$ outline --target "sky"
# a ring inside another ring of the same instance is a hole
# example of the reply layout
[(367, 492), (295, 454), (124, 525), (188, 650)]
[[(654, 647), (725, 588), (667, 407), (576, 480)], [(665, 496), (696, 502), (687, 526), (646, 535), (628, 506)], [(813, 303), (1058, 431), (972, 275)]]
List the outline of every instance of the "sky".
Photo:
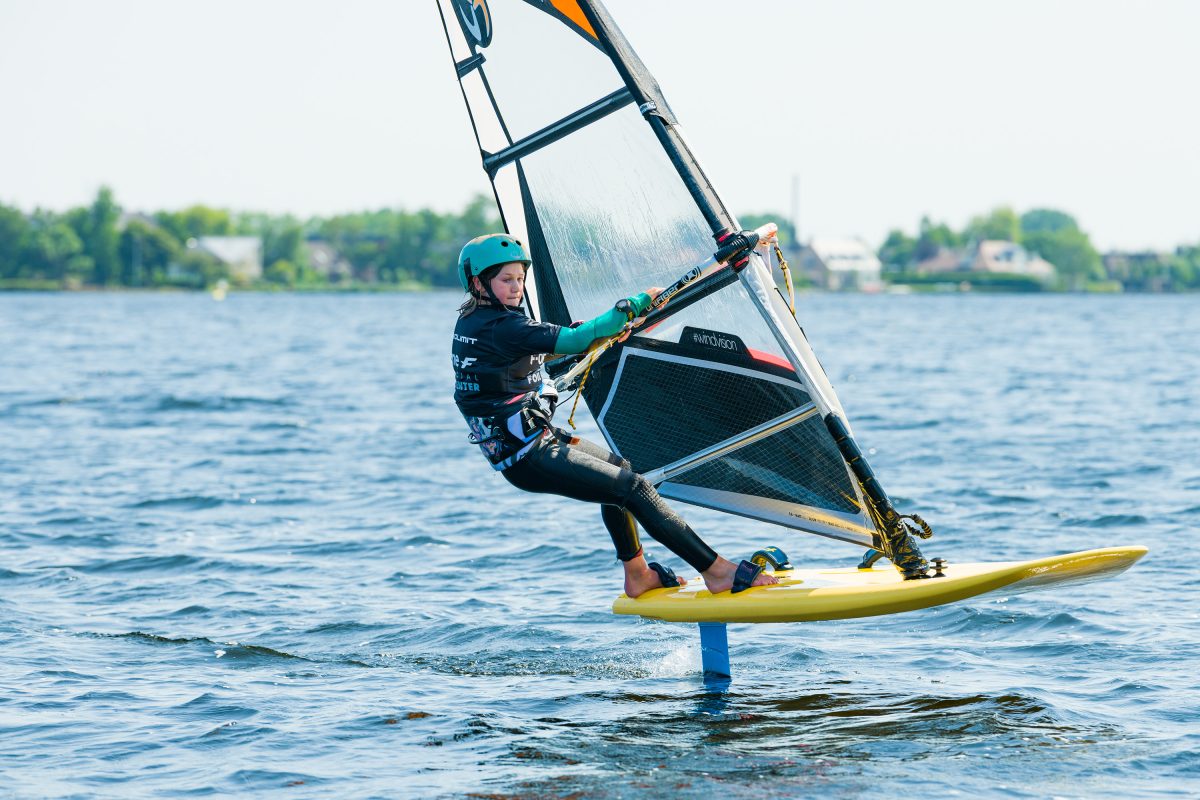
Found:
[[(797, 181), (800, 236), (857, 236), (877, 245), (893, 227), (913, 233), (924, 214), (957, 228), (996, 206), (1057, 208), (1072, 213), (1100, 249), (1165, 249), (1200, 240), (1200, 1), (1164, 0), (1136, 4), (1106, 0), (760, 0), (714, 1), (606, 0), (609, 10), (662, 87), (702, 165), (733, 213), (793, 212), (793, 180)], [(110, 185), (123, 207), (144, 212), (200, 204), (305, 217), (380, 208), (459, 210), (474, 194), (489, 193), (433, 0), (174, 0), (0, 0), (0, 204), (61, 210), (89, 202), (100, 185)]]

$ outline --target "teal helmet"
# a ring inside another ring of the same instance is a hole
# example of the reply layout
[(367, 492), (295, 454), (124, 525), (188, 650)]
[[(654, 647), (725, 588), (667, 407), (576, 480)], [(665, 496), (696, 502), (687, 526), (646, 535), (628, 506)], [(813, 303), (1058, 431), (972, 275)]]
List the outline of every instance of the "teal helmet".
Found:
[(490, 234), (477, 237), (469, 241), (461, 250), (458, 262), (458, 278), (465, 292), (470, 290), (470, 278), (478, 276), (491, 267), (512, 262), (519, 262), (528, 267), (531, 263), (528, 253), (520, 241), (507, 234)]

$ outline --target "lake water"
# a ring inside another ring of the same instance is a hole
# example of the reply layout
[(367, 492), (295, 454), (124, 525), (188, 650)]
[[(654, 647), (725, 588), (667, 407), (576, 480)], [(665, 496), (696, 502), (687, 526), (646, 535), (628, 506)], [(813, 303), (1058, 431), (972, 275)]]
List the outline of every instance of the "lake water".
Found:
[[(517, 492), (485, 465), (452, 404), (449, 346), (457, 294), (359, 296), (235, 294), (220, 303), (203, 294), (0, 294), (0, 797), (278, 796), (283, 797), (849, 797), (886, 792), (935, 797), (1196, 797), (1200, 791), (1200, 614), (1196, 552), (1200, 511), (1200, 296), (801, 296), (801, 318), (884, 485), (903, 510), (921, 512), (938, 531), (925, 552), (955, 561), (1017, 559), (1118, 544), (1147, 544), (1152, 553), (1118, 579), (1064, 590), (982, 598), (898, 616), (823, 623), (729, 627), (735, 677), (727, 687), (702, 681), (695, 628), (611, 615), (621, 576), (595, 507)], [(730, 558), (775, 543), (804, 565), (853, 565), (861, 553), (850, 546), (681, 505), (692, 525)]]

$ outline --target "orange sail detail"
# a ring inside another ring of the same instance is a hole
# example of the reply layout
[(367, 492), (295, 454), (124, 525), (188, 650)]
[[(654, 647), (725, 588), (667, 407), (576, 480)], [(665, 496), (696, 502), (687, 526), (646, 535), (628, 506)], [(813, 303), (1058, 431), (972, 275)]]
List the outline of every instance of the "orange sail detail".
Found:
[(561, 14), (594, 39), (597, 38), (594, 30), (579, 6), (577, 0), (551, 0), (551, 5)]

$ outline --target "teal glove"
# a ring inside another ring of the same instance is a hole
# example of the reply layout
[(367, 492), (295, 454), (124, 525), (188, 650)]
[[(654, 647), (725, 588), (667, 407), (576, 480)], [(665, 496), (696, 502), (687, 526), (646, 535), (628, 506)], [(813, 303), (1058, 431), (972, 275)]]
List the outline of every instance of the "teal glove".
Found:
[[(620, 333), (630, 319), (626, 313), (614, 307), (592, 319), (572, 328), (561, 328), (556, 340), (554, 352), (561, 354), (585, 353), (592, 343), (598, 339), (604, 339)], [(650, 307), (652, 300), (649, 294), (644, 292), (626, 299), (634, 311), (634, 317), (640, 316)]]
[(635, 307), (635, 317), (643, 315), (650, 307), (652, 303), (652, 297), (647, 293), (643, 292), (633, 297), (627, 299)]

